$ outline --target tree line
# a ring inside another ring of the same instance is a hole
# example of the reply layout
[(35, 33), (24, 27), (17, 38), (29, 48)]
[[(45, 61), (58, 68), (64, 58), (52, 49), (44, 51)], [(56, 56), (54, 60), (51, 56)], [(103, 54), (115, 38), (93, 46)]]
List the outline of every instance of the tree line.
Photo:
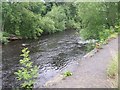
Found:
[(120, 16), (118, 12), (120, 7), (119, 8), (119, 3), (111, 2), (98, 2), (92, 3), (80, 2), (73, 3), (69, 2), (58, 2), (60, 3), (54, 2), (5, 2), (3, 3), (2, 4), (2, 26), (3, 36), (7, 34), (8, 35), (13, 34), (17, 36), (21, 36), (23, 38), (32, 38), (36, 39), (42, 35), (43, 34), (50, 34), (68, 29), (74, 29), (79, 31), (80, 35), (81, 36), (85, 39), (100, 39), (101, 33), (112, 32), (113, 30), (119, 31), (115, 29), (115, 26), (119, 26), (119, 16)]

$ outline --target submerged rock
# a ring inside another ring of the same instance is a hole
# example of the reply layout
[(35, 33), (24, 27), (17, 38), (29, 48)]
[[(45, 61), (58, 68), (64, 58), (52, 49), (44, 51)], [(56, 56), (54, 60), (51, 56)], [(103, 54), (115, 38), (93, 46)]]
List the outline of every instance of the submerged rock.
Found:
[(28, 46), (30, 45), (28, 44), (22, 44), (23, 47)]
[(8, 38), (8, 40), (12, 41), (21, 39), (23, 38), (19, 36), (19, 37), (14, 35), (10, 35)]

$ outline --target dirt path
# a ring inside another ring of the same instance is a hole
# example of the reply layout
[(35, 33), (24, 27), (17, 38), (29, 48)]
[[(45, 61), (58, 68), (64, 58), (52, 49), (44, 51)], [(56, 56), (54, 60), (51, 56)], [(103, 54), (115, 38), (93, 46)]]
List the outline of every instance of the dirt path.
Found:
[(88, 57), (84, 58), (81, 60), (80, 59), (79, 65), (75, 72), (74, 72), (72, 76), (69, 77), (64, 80), (61, 81), (55, 85), (49, 87), (54, 88), (108, 88), (112, 87), (112, 84), (108, 81), (107, 76), (106, 69), (108, 66), (110, 62), (114, 56), (118, 51), (118, 38), (116, 39), (111, 40), (108, 44), (103, 46), (103, 49), (102, 49), (93, 56), (92, 57)]

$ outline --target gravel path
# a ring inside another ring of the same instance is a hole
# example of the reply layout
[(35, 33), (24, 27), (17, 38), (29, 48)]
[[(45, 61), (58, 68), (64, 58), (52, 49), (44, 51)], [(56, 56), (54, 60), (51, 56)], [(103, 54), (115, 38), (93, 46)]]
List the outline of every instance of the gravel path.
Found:
[(112, 59), (118, 52), (118, 38), (114, 39), (112, 39), (108, 44), (103, 46), (103, 49), (99, 50), (99, 52), (98, 52), (94, 55), (92, 57), (88, 57), (84, 58), (83, 59), (79, 61), (79, 65), (75, 72), (74, 72), (72, 76), (68, 77), (64, 80), (62, 80), (58, 83), (55, 85), (49, 87), (52, 88), (111, 88), (112, 86), (112, 85), (108, 79), (107, 80), (107, 75), (106, 70), (109, 64)]

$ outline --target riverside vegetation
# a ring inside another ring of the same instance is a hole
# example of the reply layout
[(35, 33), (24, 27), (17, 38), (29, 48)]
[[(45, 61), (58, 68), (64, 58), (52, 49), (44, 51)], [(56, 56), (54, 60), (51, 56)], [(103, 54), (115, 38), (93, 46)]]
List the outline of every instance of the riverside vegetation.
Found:
[(114, 87), (118, 87), (120, 85), (116, 85), (118, 84), (118, 66), (119, 58), (118, 60), (119, 56), (118, 54), (115, 56), (114, 56), (113, 60), (112, 60), (107, 69), (107, 74), (113, 84)]
[(36, 39), (45, 34), (50, 34), (62, 31), (68, 29), (74, 29), (76, 30), (81, 34), (79, 35), (85, 39), (98, 39), (99, 41), (103, 41), (111, 33), (120, 31), (120, 24), (118, 16), (119, 17), (120, 16), (118, 12), (119, 8), (119, 3), (109, 2), (87, 3), (81, 2), (83, 3), (71, 2), (72, 3), (64, 2), (59, 3), (57, 2), (5, 2), (3, 3), (2, 4), (2, 32), (0, 32), (2, 35), (3, 33), (3, 37), (0, 37), (1, 42), (5, 43), (8, 42), (7, 39), (10, 35), (13, 35), (27, 39), (27, 38), (32, 39), (32, 38)]

